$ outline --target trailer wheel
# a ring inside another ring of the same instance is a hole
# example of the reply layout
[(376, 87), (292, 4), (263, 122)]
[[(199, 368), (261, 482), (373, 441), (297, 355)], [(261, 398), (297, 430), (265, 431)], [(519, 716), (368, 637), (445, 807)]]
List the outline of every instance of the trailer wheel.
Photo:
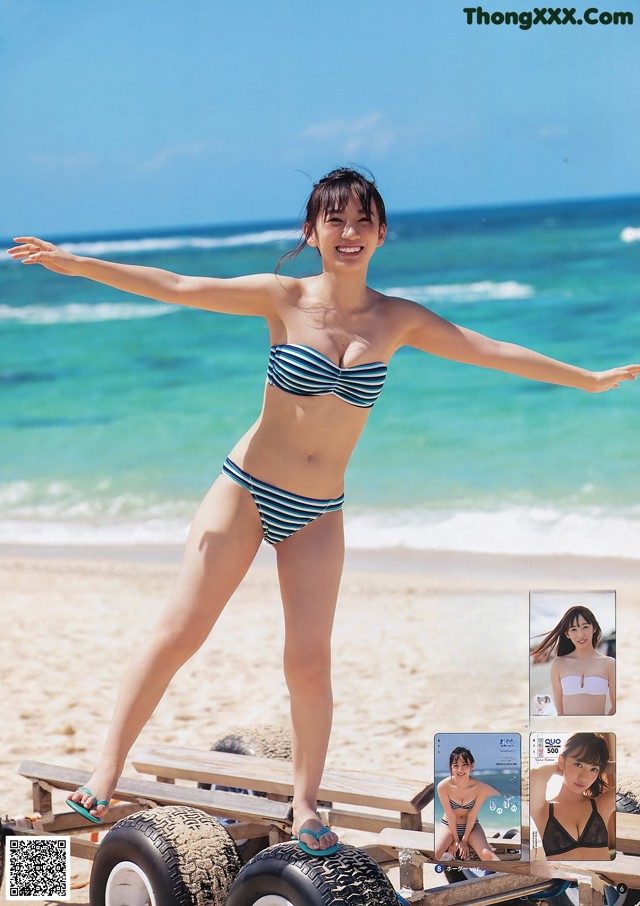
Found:
[(292, 761), (291, 742), (291, 737), (288, 729), (279, 725), (271, 724), (266, 724), (253, 727), (244, 727), (233, 730), (217, 740), (212, 746), (212, 750), (222, 752)]
[(640, 805), (634, 794), (630, 791), (622, 792), (619, 788), (616, 794), (616, 811), (618, 812), (635, 814), (640, 813)]
[[(212, 744), (211, 750), (226, 753), (277, 759), (292, 761), (291, 736), (289, 729), (277, 724), (265, 724), (252, 727), (235, 728)], [(269, 845), (269, 837), (265, 836), (235, 841), (243, 863), (246, 863), (258, 853)], [(235, 792), (250, 793), (259, 797), (266, 797), (265, 793), (217, 785), (215, 789)], [(211, 784), (198, 783), (198, 788), (211, 790)], [(222, 819), (222, 823), (232, 825), (233, 821), (229, 819)]]
[(219, 822), (199, 810), (183, 806), (169, 806), (138, 812), (116, 823), (99, 846), (93, 866), (90, 885), (90, 901), (93, 906), (204, 906), (225, 906), (229, 890), (241, 867), (241, 861), (232, 838)]
[(397, 906), (398, 900), (395, 890), (380, 867), (362, 851), (352, 846), (341, 845), (337, 853), (328, 857), (308, 856), (294, 842), (275, 846), (261, 852), (245, 866), (232, 885), (226, 906), (333, 906)]

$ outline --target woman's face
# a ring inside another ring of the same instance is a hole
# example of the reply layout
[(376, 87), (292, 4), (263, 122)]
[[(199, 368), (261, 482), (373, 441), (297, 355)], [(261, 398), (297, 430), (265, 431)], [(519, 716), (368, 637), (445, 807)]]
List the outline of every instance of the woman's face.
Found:
[(357, 195), (352, 195), (347, 207), (341, 211), (327, 211), (319, 217), (313, 229), (307, 236), (307, 244), (318, 249), (325, 265), (337, 263), (344, 267), (357, 267), (369, 261), (376, 249), (384, 242), (386, 227), (381, 225), (374, 205), (372, 205), (371, 216), (367, 216)]
[(453, 761), (451, 765), (451, 776), (457, 779), (461, 779), (470, 776), (474, 766), (473, 763), (464, 760), (461, 756), (457, 756)]
[(569, 755), (564, 756), (560, 755), (558, 761), (563, 777), (563, 782), (572, 792), (582, 795), (590, 788), (600, 775), (601, 766), (587, 763), (581, 760), (575, 756)]
[(593, 647), (593, 641), (594, 627), (582, 617), (577, 617), (565, 632), (566, 637), (573, 643), (577, 650), (587, 649)]

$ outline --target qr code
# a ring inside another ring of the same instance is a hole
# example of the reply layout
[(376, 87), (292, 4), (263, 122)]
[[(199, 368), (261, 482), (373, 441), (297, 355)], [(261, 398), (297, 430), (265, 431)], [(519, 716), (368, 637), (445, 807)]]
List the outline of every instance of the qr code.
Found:
[(20, 900), (57, 898), (67, 900), (70, 896), (70, 837), (31, 837), (16, 837), (7, 837), (7, 873), (6, 888), (7, 900)]

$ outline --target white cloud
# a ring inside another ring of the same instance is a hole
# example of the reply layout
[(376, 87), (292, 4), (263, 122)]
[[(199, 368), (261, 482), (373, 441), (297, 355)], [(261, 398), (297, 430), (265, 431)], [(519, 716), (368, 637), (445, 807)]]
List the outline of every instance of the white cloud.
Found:
[(353, 120), (338, 119), (313, 124), (306, 128), (303, 134), (304, 138), (325, 142), (334, 142), (340, 145), (342, 153), (349, 156), (355, 155), (364, 150), (382, 154), (386, 153), (392, 146), (398, 137), (398, 130), (383, 123), (382, 114), (375, 112)]
[(168, 164), (177, 159), (184, 158), (194, 158), (201, 155), (205, 147), (204, 143), (200, 142), (194, 142), (192, 143), (183, 143), (158, 150), (147, 160), (140, 164), (140, 170), (145, 171), (153, 171), (162, 169)]

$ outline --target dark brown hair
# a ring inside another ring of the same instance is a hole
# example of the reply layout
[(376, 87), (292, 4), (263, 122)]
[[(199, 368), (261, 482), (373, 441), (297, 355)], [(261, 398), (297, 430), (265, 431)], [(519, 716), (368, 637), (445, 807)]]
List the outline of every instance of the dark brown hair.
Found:
[(334, 170), (315, 183), (306, 204), (302, 236), (296, 248), (284, 254), (281, 258), (276, 269), (276, 273), (284, 263), (297, 257), (307, 245), (307, 240), (319, 217), (333, 211), (344, 211), (354, 193), (359, 200), (367, 217), (371, 217), (372, 209), (378, 214), (380, 226), (386, 226), (386, 214), (384, 202), (376, 185), (373, 175), (367, 170), (368, 176), (352, 168), (343, 167)]
[(474, 764), (474, 759), (470, 750), (465, 747), (456, 747), (451, 753), (449, 759), (449, 765), (450, 773), (455, 760), (461, 759), (465, 764), (472, 765)]
[(581, 617), (595, 629), (592, 638), (593, 649), (597, 649), (602, 636), (602, 631), (595, 616), (592, 611), (581, 605), (575, 605), (566, 612), (558, 623), (542, 640), (538, 645), (531, 650), (531, 655), (536, 663), (549, 660), (552, 656), (562, 656), (570, 653), (575, 650), (575, 645), (565, 634)]
[(569, 757), (590, 765), (598, 765), (600, 774), (585, 794), (593, 798), (600, 795), (609, 786), (602, 776), (604, 770), (610, 758), (609, 748), (607, 742), (603, 736), (589, 732), (580, 732), (572, 735), (566, 742), (561, 753), (564, 758)]

